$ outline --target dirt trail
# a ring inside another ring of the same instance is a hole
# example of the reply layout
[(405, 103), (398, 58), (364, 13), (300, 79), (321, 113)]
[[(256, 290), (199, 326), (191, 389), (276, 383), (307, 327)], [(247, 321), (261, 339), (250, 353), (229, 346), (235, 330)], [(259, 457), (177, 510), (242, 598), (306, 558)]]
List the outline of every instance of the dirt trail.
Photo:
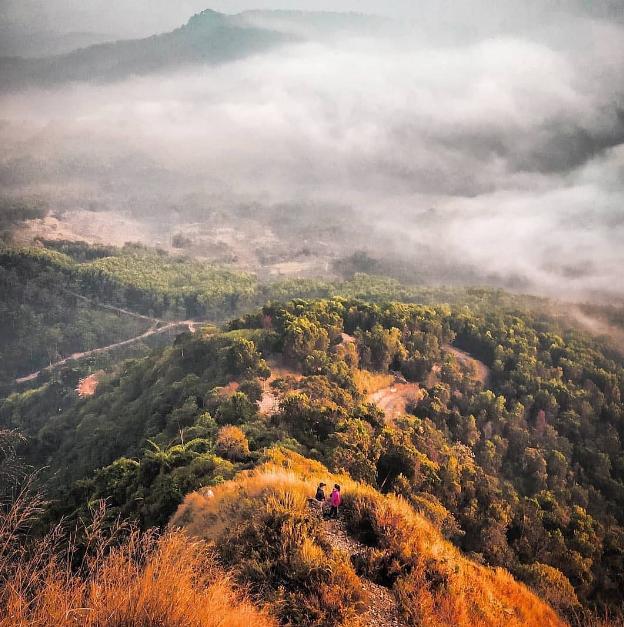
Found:
[(383, 410), (387, 420), (391, 422), (406, 413), (407, 406), (411, 403), (422, 399), (423, 392), (417, 383), (402, 382), (398, 379), (389, 386), (381, 389), (367, 396), (367, 402), (376, 404), (379, 408)]
[[(363, 627), (401, 627), (406, 624), (400, 620), (397, 602), (391, 590), (364, 577), (360, 576), (362, 586), (368, 598), (366, 610), (361, 616)], [(366, 547), (348, 534), (344, 521), (332, 519), (328, 520), (323, 519), (322, 523), (325, 539), (333, 550), (347, 555), (349, 560), (353, 557), (365, 553)], [(317, 509), (316, 503), (311, 503), (311, 506)]]
[(277, 411), (279, 403), (279, 399), (276, 393), (271, 387), (272, 382), (280, 378), (291, 377), (297, 380), (301, 380), (303, 375), (287, 367), (280, 361), (274, 358), (266, 360), (271, 372), (269, 377), (261, 382), (262, 388), (262, 396), (259, 405), (259, 410), (261, 414), (270, 415)]
[(187, 320), (185, 321), (174, 321), (167, 323), (160, 327), (155, 325), (140, 335), (106, 346), (97, 348), (87, 351), (74, 353), (64, 358), (26, 376), (15, 379), (15, 383), (19, 384), (28, 382), (37, 379), (42, 373), (51, 371), (72, 361), (102, 353), (121, 347), (129, 345), (135, 342), (157, 334), (163, 333), (178, 327), (185, 327), (193, 333), (198, 323), (195, 321)]
[(468, 353), (451, 345), (444, 345), (443, 349), (453, 354), (461, 364), (472, 366), (474, 370), (476, 380), (480, 381), (485, 387), (490, 382), (490, 369), (482, 362), (478, 360)]

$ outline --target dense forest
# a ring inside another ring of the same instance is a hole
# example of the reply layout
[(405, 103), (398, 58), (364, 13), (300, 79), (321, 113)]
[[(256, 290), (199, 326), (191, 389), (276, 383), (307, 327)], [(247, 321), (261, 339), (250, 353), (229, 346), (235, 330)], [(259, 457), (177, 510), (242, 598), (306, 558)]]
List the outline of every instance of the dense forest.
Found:
[[(0, 397), (12, 381), (75, 353), (82, 352), (138, 336), (159, 321), (190, 320), (221, 322), (271, 301), (282, 301), (298, 297), (331, 297), (339, 294), (376, 302), (387, 300), (428, 303), (441, 302), (460, 302), (480, 307), (488, 302), (499, 307), (517, 305), (517, 299), (501, 291), (492, 290), (409, 287), (389, 278), (354, 273), (347, 281), (331, 281), (319, 279), (284, 279), (268, 283), (261, 282), (253, 275), (228, 268), (168, 255), (164, 252), (135, 245), (118, 248), (111, 246), (91, 246), (77, 242), (48, 241), (37, 247), (23, 248), (7, 246), (0, 250), (0, 287), (3, 297), (0, 307)], [(144, 353), (151, 344), (145, 341), (133, 345), (134, 354)], [(525, 299), (524, 304), (535, 305), (539, 299)], [(111, 307), (131, 310), (126, 312), (114, 311)], [(152, 318), (147, 320), (132, 313)]]
[[(583, 607), (618, 610), (624, 578), (624, 456), (621, 443), (624, 432), (624, 361), (605, 345), (536, 312), (513, 310), (513, 299), (499, 296), (500, 308), (484, 299), (479, 306), (369, 303), (349, 298), (291, 301), (288, 305), (271, 304), (233, 320), (221, 331), (213, 326), (180, 335), (171, 346), (113, 369), (100, 380), (94, 396), (77, 399), (71, 374), (62, 369), (40, 387), (8, 397), (0, 407), (0, 427), (22, 431), (28, 440), (19, 447), (21, 457), (34, 468), (46, 466), (39, 477), (54, 498), (46, 516), (51, 520), (84, 516), (90, 503), (106, 498), (111, 522), (118, 514), (135, 520), (143, 527), (164, 526), (187, 493), (208, 486), (216, 486), (265, 460), (267, 447), (281, 447), (311, 458), (385, 493), (399, 495), (475, 561), (509, 569), (515, 577), (526, 582), (571, 621)], [(419, 389), (400, 416), (388, 416), (371, 401), (371, 380), (385, 372)], [(397, 581), (396, 565), (378, 563), (379, 577)], [(481, 361), (458, 359), (457, 348)], [(474, 365), (481, 363), (488, 375), (480, 378)], [(265, 399), (274, 399), (273, 409), (266, 408)], [(248, 573), (240, 576), (243, 583), (251, 583)]]

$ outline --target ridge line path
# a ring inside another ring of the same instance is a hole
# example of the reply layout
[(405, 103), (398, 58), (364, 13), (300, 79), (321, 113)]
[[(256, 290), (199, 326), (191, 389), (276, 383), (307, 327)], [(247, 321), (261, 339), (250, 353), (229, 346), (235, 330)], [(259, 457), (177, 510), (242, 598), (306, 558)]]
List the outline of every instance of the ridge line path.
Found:
[[(53, 370), (70, 362), (134, 343), (135, 342), (167, 331), (177, 327), (186, 327), (191, 333), (195, 332), (197, 325), (203, 323), (192, 320), (178, 320), (167, 322), (163, 320), (143, 315), (111, 305), (95, 302), (88, 298), (70, 291), (71, 295), (92, 304), (127, 315), (152, 322), (152, 326), (146, 331), (136, 336), (105, 346), (82, 352), (77, 352), (70, 355), (49, 365), (27, 375), (15, 379), (15, 384), (20, 384), (35, 380), (43, 373)], [(162, 323), (164, 326), (157, 326)]]
[[(360, 615), (362, 627), (404, 627), (405, 623), (400, 619), (399, 610), (396, 598), (390, 589), (374, 582), (363, 575), (358, 575), (359, 579), (367, 597), (366, 610)], [(324, 534), (324, 538), (334, 551), (346, 554), (350, 561), (353, 556), (361, 555), (366, 552), (367, 547), (358, 541), (349, 534), (342, 519), (326, 519), (321, 517)], [(317, 504), (310, 498), (309, 503), (310, 509), (320, 514)]]

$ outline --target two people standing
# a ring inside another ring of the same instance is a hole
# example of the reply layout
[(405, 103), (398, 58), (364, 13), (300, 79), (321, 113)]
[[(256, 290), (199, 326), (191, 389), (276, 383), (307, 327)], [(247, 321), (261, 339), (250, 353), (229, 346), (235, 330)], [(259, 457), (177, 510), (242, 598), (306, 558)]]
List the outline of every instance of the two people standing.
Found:
[(325, 492), (326, 484), (322, 482), (317, 487), (315, 499), (321, 503), (327, 505), (328, 507), (327, 517), (332, 518), (338, 518), (339, 508), (342, 502), (341, 495), (341, 489), (339, 484), (335, 484), (330, 496), (326, 499)]

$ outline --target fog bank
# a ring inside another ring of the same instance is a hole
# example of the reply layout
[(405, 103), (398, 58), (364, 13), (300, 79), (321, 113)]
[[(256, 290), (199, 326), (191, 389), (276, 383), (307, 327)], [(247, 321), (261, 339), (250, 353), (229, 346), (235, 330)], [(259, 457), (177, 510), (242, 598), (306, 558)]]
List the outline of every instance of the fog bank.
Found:
[[(287, 207), (290, 232), (279, 232), (279, 238), (296, 240), (299, 226), (308, 224), (318, 212), (343, 215), (351, 227), (338, 234), (345, 254), (364, 247), (376, 257), (400, 259), (404, 271), (417, 279), (486, 282), (573, 298), (620, 299), (624, 294), (621, 270), (624, 265), (624, 30), (617, 19), (609, 21), (575, 11), (551, 20), (525, 21), (516, 27), (457, 30), (428, 16), (435, 30), (398, 22), (372, 32), (339, 28), (329, 37), (318, 37), (319, 27), (296, 43), (219, 66), (198, 65), (113, 83), (79, 83), (44, 89), (33, 88), (0, 96), (0, 139), (6, 148), (0, 166), (0, 179), (9, 193), (44, 196), (57, 208), (119, 209), (146, 220), (169, 223), (173, 212), (180, 223), (201, 220), (218, 209), (235, 224), (242, 205), (275, 231), (274, 207)], [(253, 24), (308, 33), (305, 18), (294, 25), (274, 14), (247, 17)]]

